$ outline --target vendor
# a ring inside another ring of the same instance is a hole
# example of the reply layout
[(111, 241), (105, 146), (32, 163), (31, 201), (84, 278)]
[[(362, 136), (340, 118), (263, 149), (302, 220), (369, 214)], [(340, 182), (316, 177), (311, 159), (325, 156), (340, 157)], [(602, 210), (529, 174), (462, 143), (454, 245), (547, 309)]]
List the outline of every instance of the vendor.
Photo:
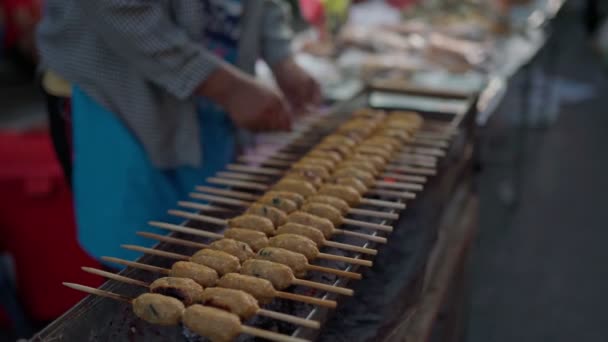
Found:
[[(234, 159), (236, 129), (255, 131), (289, 130), (294, 111), (319, 99), (318, 84), (292, 61), (289, 45), (291, 36), (287, 12), (277, 0), (103, 0), (48, 0), (37, 37), (44, 69), (52, 70), (71, 84), (72, 109), (73, 185), (80, 243), (89, 253), (98, 258), (105, 255), (132, 258), (133, 254), (119, 248), (122, 243), (150, 244), (134, 235), (137, 230), (152, 230), (145, 224), (150, 220), (169, 220), (165, 213), (199, 184)], [(265, 87), (250, 75), (259, 56), (271, 66), (281, 91)]]

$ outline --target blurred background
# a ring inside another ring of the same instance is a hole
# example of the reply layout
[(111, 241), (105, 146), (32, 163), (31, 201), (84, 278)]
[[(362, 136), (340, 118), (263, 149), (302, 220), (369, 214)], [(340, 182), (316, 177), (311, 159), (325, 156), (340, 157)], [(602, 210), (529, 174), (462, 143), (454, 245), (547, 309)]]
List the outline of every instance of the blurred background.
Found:
[[(409, 85), (481, 93), (477, 119), (479, 156), (476, 165), (475, 186), (480, 203), (478, 232), (472, 253), (464, 339), (470, 341), (607, 341), (608, 333), (605, 310), (608, 305), (608, 272), (602, 262), (608, 258), (607, 202), (604, 197), (608, 189), (608, 155), (604, 150), (608, 134), (608, 80), (606, 76), (608, 59), (608, 2), (599, 0), (541, 1), (490, 1), (410, 0), (334, 2), (284, 0), (293, 10), (297, 61), (320, 82), (327, 103), (345, 100), (361, 87), (360, 81), (381, 70), (382, 81), (408, 79)], [(0, 0), (0, 342), (30, 337), (82, 299), (83, 295), (59, 285), (68, 278), (93, 286), (101, 285), (100, 279), (79, 271), (81, 266), (100, 266), (78, 245), (71, 191), (63, 168), (55, 152), (49, 124), (68, 125), (48, 121), (48, 111), (64, 108), (69, 113), (69, 98), (50, 98), (41, 91), (42, 74), (37, 69), (39, 59), (35, 37), (36, 27), (43, 14), (44, 0)], [(415, 33), (436, 32), (440, 43), (425, 42), (424, 53), (419, 52)], [(271, 83), (267, 66), (257, 65), (259, 77)], [(447, 38), (457, 47), (443, 52)], [(390, 30), (377, 23), (395, 23)]]

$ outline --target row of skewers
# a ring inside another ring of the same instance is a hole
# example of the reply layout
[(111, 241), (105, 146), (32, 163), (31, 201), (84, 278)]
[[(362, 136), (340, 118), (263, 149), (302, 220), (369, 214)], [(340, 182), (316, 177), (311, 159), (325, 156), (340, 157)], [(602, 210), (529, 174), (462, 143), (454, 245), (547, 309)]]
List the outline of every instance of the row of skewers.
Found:
[[(393, 220), (399, 218), (395, 213), (378, 210), (354, 208), (361, 204), (382, 209), (405, 209), (404, 203), (363, 197), (369, 193), (400, 199), (416, 197), (413, 192), (422, 190), (426, 177), (434, 172), (429, 163), (435, 156), (423, 153), (417, 155), (418, 164), (428, 163), (421, 168), (411, 159), (398, 165), (401, 154), (413, 151), (409, 145), (415, 139), (442, 142), (443, 136), (419, 133), (424, 121), (413, 113), (385, 113), (380, 111), (360, 110), (334, 133), (326, 137), (303, 157), (291, 164), (287, 170), (265, 166), (257, 167), (235, 164), (229, 166), (230, 171), (209, 179), (209, 183), (226, 185), (243, 191), (202, 186), (190, 197), (213, 202), (209, 205), (192, 202), (179, 202), (181, 207), (202, 211), (209, 215), (170, 209), (169, 214), (226, 227), (222, 234), (161, 222), (149, 222), (153, 227), (214, 240), (207, 244), (146, 232), (137, 232), (142, 236), (160, 241), (200, 249), (191, 256), (131, 245), (122, 247), (176, 260), (170, 269), (104, 256), (105, 261), (158, 273), (164, 276), (150, 284), (97, 269), (82, 268), (88, 272), (149, 289), (149, 293), (131, 299), (115, 294), (74, 284), (65, 284), (82, 291), (130, 302), (136, 315), (152, 324), (173, 325), (181, 322), (192, 331), (215, 341), (231, 341), (242, 332), (278, 341), (294, 341), (299, 339), (246, 326), (240, 323), (257, 314), (309, 328), (319, 328), (319, 322), (260, 308), (260, 304), (268, 304), (274, 297), (332, 308), (337, 302), (283, 291), (293, 285), (298, 285), (349, 296), (354, 293), (349, 289), (303, 279), (309, 270), (354, 279), (362, 279), (359, 273), (312, 264), (317, 259), (333, 260), (360, 266), (373, 266), (371, 261), (362, 259), (361, 255), (376, 255), (377, 250), (331, 240), (340, 235), (386, 244), (386, 237), (377, 236), (377, 232), (390, 232), (393, 228), (388, 225), (347, 218), (348, 214)], [(408, 169), (425, 175), (410, 176), (395, 174), (391, 181), (379, 180), (389, 172)], [(321, 252), (323, 246), (358, 253), (354, 258)], [(209, 214), (214, 212), (239, 211), (243, 209), (244, 213), (227, 220)], [(285, 163), (296, 157), (283, 152), (280, 156)], [(372, 230), (371, 234), (351, 230), (350, 227)], [(280, 179), (271, 187), (272, 178), (280, 175)]]

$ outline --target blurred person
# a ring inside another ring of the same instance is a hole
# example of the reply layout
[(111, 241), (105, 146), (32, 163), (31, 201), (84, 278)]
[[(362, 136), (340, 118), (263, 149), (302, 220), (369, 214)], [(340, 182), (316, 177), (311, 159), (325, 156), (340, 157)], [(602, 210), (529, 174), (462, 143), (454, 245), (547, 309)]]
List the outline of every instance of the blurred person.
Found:
[[(73, 157), (73, 184), (79, 239), (84, 248), (95, 257), (106, 255), (132, 258), (135, 254), (120, 249), (120, 243), (150, 244), (135, 235), (136, 230), (145, 230), (147, 220), (170, 220), (165, 212), (190, 191), (233, 159), (235, 152), (235, 136), (237, 128), (255, 131), (289, 130), (292, 117), (292, 108), (296, 110), (319, 99), (319, 87), (313, 79), (294, 63), (290, 51), (291, 31), (287, 12), (280, 2), (273, 0), (103, 0), (48, 0), (37, 37), (44, 67), (71, 84), (71, 113)], [(259, 56), (271, 66), (282, 93), (263, 85), (250, 76)]]
[(0, 12), (3, 16), (3, 21), (4, 31), (2, 44), (3, 46), (3, 52), (8, 58), (19, 70), (30, 79), (34, 79), (37, 61), (37, 51), (35, 47), (35, 33), (36, 27), (40, 19), (41, 8), (41, 4), (40, 0), (2, 0), (0, 3)]

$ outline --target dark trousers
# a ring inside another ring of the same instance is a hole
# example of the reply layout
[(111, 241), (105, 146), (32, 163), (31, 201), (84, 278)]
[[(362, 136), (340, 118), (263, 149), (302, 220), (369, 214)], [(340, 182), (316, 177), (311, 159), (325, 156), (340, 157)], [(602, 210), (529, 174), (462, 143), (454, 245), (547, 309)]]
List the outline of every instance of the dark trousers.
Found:
[(70, 99), (52, 95), (43, 90), (45, 96), (49, 121), (49, 127), (55, 153), (64, 173), (67, 182), (71, 188), (72, 180), (72, 158), (71, 135), (71, 112)]

